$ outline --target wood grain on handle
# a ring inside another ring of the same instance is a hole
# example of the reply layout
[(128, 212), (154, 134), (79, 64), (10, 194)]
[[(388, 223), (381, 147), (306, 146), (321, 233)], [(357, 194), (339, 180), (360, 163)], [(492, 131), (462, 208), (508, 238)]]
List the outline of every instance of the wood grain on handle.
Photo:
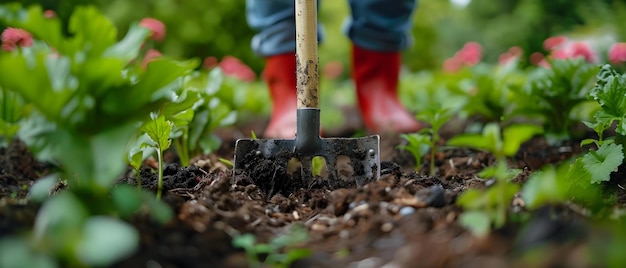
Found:
[(296, 24), (296, 51), (297, 73), (297, 92), (298, 104), (297, 108), (319, 108), (318, 89), (318, 82), (319, 78), (318, 67), (318, 52), (317, 29), (317, 7), (316, 0), (295, 0)]

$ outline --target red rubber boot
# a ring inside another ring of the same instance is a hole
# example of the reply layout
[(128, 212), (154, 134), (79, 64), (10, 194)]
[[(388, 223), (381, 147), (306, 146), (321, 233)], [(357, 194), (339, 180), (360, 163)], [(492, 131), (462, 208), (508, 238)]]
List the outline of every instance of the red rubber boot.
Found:
[(294, 53), (287, 53), (268, 57), (266, 61), (266, 65), (263, 73), (263, 77), (269, 89), (270, 96), (272, 101), (272, 111), (269, 123), (263, 134), (264, 138), (290, 139), (295, 137), (296, 127), (296, 111), (297, 107), (296, 86), (296, 58)]
[(399, 52), (378, 52), (369, 50), (352, 45), (352, 76), (355, 82), (358, 105), (365, 125), (370, 131), (377, 132), (388, 132), (405, 133), (416, 132), (422, 127), (416, 120), (413, 115), (406, 110), (398, 99), (398, 83), (401, 60)]

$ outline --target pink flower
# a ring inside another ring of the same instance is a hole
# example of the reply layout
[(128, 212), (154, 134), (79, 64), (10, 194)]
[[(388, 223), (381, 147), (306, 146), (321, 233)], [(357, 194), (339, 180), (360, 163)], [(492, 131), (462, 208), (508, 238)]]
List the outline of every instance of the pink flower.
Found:
[(584, 42), (573, 42), (570, 46), (570, 53), (572, 58), (582, 57), (584, 58), (586, 62), (591, 63), (597, 62), (597, 56), (596, 54), (588, 43)]
[(147, 51), (142, 62), (142, 66), (145, 70), (147, 67), (148, 63), (149, 63), (157, 58), (162, 56), (162, 53), (159, 51), (155, 49), (151, 49)]
[(560, 59), (565, 59), (584, 58), (586, 62), (591, 63), (597, 62), (598, 57), (589, 44), (585, 42), (579, 41), (574, 42), (567, 42), (561, 45), (551, 52), (550, 56), (551, 58)]
[(232, 56), (225, 56), (219, 64), (219, 66), (224, 74), (224, 75), (234, 77), (240, 80), (248, 82), (252, 82), (256, 79), (256, 75), (249, 66), (244, 63), (238, 59)]
[(482, 55), (482, 46), (479, 44), (475, 42), (468, 42), (459, 50), (455, 56), (455, 57), (459, 57), (463, 63), (469, 66), (472, 66), (480, 62)]
[(459, 71), (462, 68), (463, 64), (457, 57), (453, 57), (445, 60), (443, 64), (443, 68), (444, 72), (450, 73)]
[(45, 10), (43, 14), (44, 18), (51, 19), (57, 17), (56, 12), (52, 10)]
[(608, 59), (611, 63), (616, 65), (619, 64), (626, 62), (626, 42), (620, 42), (612, 45), (609, 49), (608, 55)]
[(203, 66), (204, 68), (209, 70), (214, 68), (218, 66), (218, 62), (217, 58), (213, 56), (209, 56), (203, 60)]
[(343, 72), (343, 66), (341, 62), (339, 61), (330, 61), (324, 66), (323, 71), (323, 75), (328, 78), (331, 79), (337, 79)]
[(523, 52), (522, 48), (518, 46), (514, 46), (508, 49), (508, 51), (504, 53), (499, 56), (499, 64), (503, 65), (520, 58), (522, 56)]
[(531, 54), (529, 58), (531, 64), (538, 66), (544, 67), (546, 68), (550, 68), (550, 66), (547, 62), (544, 55), (540, 52), (535, 52)]
[(468, 42), (458, 51), (457, 51), (453, 57), (448, 59), (444, 61), (443, 68), (444, 72), (455, 72), (459, 70), (464, 66), (471, 66), (475, 65), (481, 61), (482, 55), (482, 46), (475, 42)]
[(160, 41), (164, 40), (166, 33), (166, 28), (164, 24), (160, 21), (156, 19), (152, 18), (143, 18), (139, 23), (139, 25), (148, 29), (152, 32), (151, 36), (150, 37), (156, 41)]
[(564, 36), (556, 36), (548, 38), (544, 41), (543, 46), (545, 50), (550, 51), (554, 50), (558, 47), (566, 43), (568, 39)]
[(1, 35), (2, 45), (2, 49), (6, 51), (11, 51), (19, 47), (27, 47), (32, 46), (33, 42), (32, 35), (28, 32), (22, 29), (9, 27), (3, 31)]

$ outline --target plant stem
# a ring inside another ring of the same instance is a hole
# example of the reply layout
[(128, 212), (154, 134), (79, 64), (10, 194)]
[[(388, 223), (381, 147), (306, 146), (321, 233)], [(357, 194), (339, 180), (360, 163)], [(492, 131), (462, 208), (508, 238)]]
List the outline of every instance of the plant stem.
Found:
[(135, 169), (137, 181), (137, 188), (140, 190), (142, 187), (141, 180), (142, 182), (141, 177), (141, 173), (140, 169)]
[(161, 200), (162, 193), (163, 179), (163, 165), (162, 152), (160, 147), (159, 146), (157, 151), (158, 163), (158, 183), (157, 194), (156, 196), (157, 200)]

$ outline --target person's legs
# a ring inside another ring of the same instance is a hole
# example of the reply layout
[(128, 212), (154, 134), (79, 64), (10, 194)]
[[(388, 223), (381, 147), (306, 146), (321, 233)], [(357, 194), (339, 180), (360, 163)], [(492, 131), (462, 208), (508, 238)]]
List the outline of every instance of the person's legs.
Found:
[(402, 105), (398, 98), (398, 82), (401, 63), (399, 51), (410, 46), (411, 42), (410, 30), (411, 26), (411, 17), (416, 5), (416, 0), (349, 0), (352, 16), (345, 28), (345, 32), (352, 42), (352, 74), (357, 91), (358, 104), (366, 127), (373, 131), (415, 132), (422, 127), (415, 119)]

